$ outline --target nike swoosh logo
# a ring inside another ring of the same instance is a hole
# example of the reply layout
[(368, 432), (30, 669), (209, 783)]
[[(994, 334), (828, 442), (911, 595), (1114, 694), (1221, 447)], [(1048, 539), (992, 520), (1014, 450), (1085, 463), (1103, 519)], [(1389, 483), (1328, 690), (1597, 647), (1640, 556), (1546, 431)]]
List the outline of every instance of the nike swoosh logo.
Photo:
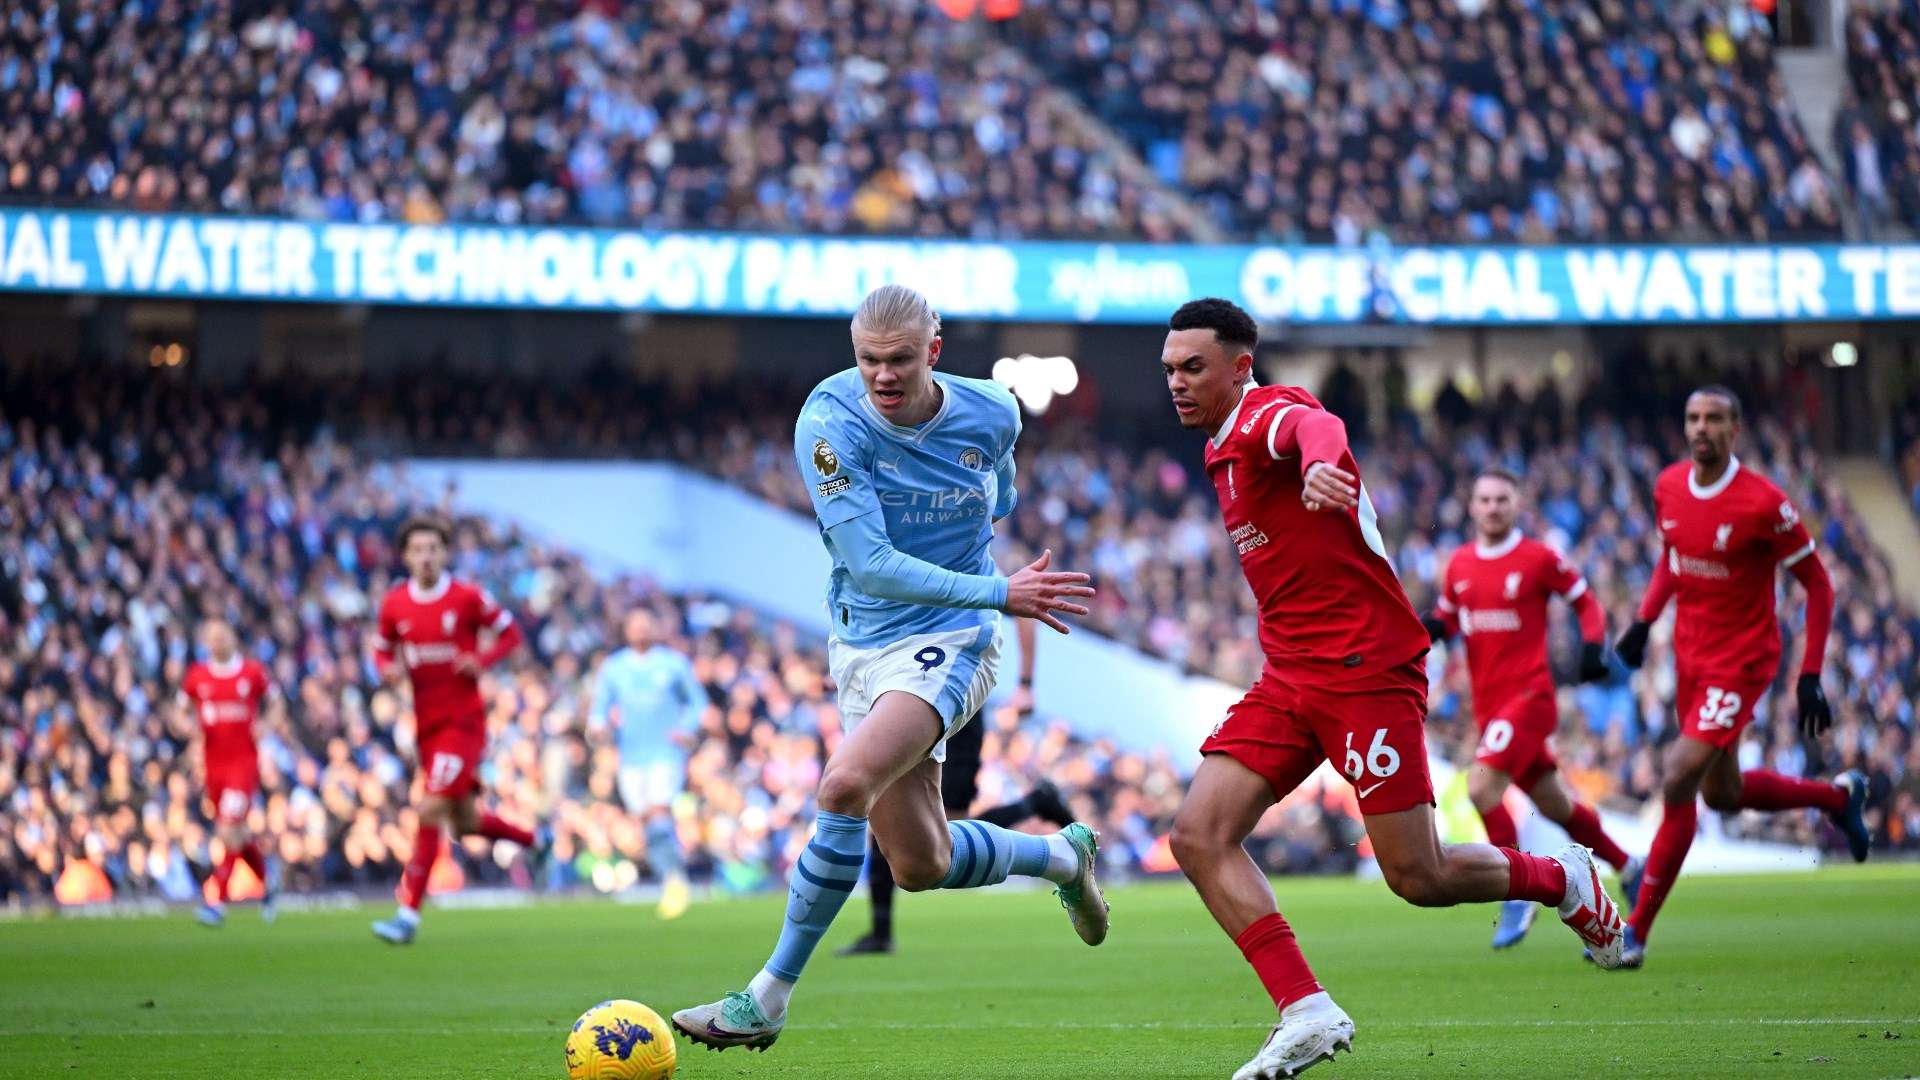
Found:
[(1386, 781), (1380, 781), (1366, 788), (1359, 789), (1357, 794), (1359, 798), (1366, 798), (1373, 792), (1385, 784)]

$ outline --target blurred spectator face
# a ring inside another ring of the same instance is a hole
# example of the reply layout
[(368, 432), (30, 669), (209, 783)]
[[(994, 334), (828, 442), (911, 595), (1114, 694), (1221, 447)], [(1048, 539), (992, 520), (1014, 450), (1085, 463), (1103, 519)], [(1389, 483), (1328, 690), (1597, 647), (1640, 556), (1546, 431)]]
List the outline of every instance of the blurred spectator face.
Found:
[(870, 398), (883, 416), (894, 423), (906, 423), (931, 416), (934, 394), (932, 371), (938, 360), (943, 340), (928, 327), (910, 327), (875, 329), (856, 322), (851, 332), (857, 364)]
[(656, 623), (651, 613), (644, 610), (634, 610), (627, 615), (624, 623), (623, 634), (626, 644), (636, 652), (645, 652), (653, 644), (657, 637)]
[(1469, 512), (1482, 541), (1491, 544), (1503, 541), (1514, 526), (1518, 498), (1515, 485), (1503, 475), (1486, 474), (1476, 478), (1470, 499)]
[(1181, 426), (1211, 432), (1219, 427), (1238, 401), (1241, 387), (1250, 374), (1252, 354), (1226, 345), (1210, 327), (1169, 331), (1163, 350), (1162, 367)]
[(447, 546), (444, 538), (438, 531), (430, 527), (413, 527), (403, 538), (403, 559), (412, 579), (423, 586), (430, 586), (438, 582), (445, 569), (448, 559)]
[(1688, 398), (1685, 411), (1685, 432), (1695, 464), (1711, 467), (1724, 464), (1731, 454), (1733, 445), (1741, 429), (1734, 402), (1720, 394), (1701, 391), (1693, 394)]
[(235, 633), (230, 624), (220, 619), (210, 619), (205, 624), (202, 631), (202, 643), (211, 658), (218, 663), (225, 664), (233, 657), (237, 644)]

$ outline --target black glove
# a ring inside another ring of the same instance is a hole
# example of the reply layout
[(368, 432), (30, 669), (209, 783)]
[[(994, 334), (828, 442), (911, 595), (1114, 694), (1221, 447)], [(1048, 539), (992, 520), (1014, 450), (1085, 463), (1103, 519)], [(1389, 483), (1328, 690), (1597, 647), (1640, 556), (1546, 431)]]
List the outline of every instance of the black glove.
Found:
[(1604, 681), (1609, 676), (1610, 670), (1606, 660), (1604, 643), (1599, 642), (1584, 642), (1581, 651), (1579, 672), (1580, 682), (1589, 683)]
[(1616, 653), (1629, 669), (1639, 669), (1644, 663), (1647, 639), (1651, 624), (1644, 621), (1635, 621), (1621, 636), (1615, 646)]
[(1438, 643), (1450, 636), (1446, 624), (1436, 616), (1429, 615), (1422, 619), (1422, 624), (1429, 634), (1431, 643)]
[(1819, 673), (1805, 673), (1800, 676), (1797, 687), (1797, 697), (1799, 709), (1800, 728), (1803, 735), (1809, 738), (1817, 737), (1827, 731), (1832, 725), (1831, 709), (1822, 688)]

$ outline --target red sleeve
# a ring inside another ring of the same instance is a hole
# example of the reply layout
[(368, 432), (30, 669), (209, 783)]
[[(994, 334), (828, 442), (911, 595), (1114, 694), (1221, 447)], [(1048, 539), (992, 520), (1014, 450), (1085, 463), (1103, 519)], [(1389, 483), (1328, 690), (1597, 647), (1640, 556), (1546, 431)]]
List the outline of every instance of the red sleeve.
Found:
[(1815, 545), (1802, 520), (1790, 501), (1783, 496), (1779, 500), (1776, 507), (1769, 515), (1772, 530), (1771, 549), (1775, 558), (1789, 568), (1813, 552)]
[(518, 625), (508, 617), (503, 628), (497, 632), (491, 645), (478, 656), (478, 662), (484, 668), (491, 667), (515, 651), (523, 642), (524, 638)]
[(1637, 617), (1640, 622), (1652, 622), (1658, 619), (1674, 592), (1675, 580), (1670, 568), (1670, 551), (1663, 546), (1647, 588), (1639, 607)]
[(377, 668), (383, 672), (394, 663), (394, 649), (398, 642), (397, 621), (394, 616), (392, 608), (392, 593), (382, 602), (378, 616), (376, 629), (371, 644)]
[(1277, 459), (1295, 452), (1299, 454), (1301, 475), (1317, 462), (1338, 463), (1348, 452), (1349, 446), (1344, 422), (1337, 416), (1321, 408), (1301, 403), (1290, 403), (1279, 410), (1268, 428), (1267, 445), (1270, 455)]
[(194, 709), (198, 696), (200, 669), (196, 663), (189, 668), (182, 680), (178, 695), (180, 708), (190, 711)]
[(1457, 604), (1451, 599), (1453, 583), (1453, 561), (1450, 559), (1440, 581), (1435, 602), (1434, 617), (1444, 624), (1449, 638), (1459, 636), (1459, 616)]
[(1812, 553), (1809, 542), (1808, 555), (1793, 562), (1790, 569), (1806, 590), (1805, 642), (1801, 668), (1802, 674), (1816, 674), (1821, 670), (1834, 609), (1834, 591), (1829, 577), (1819, 556)]
[(1605, 622), (1603, 610), (1592, 594), (1585, 577), (1563, 557), (1549, 549), (1544, 549), (1551, 561), (1545, 572), (1550, 589), (1567, 600), (1578, 617), (1582, 641), (1590, 643), (1602, 643), (1605, 638)]

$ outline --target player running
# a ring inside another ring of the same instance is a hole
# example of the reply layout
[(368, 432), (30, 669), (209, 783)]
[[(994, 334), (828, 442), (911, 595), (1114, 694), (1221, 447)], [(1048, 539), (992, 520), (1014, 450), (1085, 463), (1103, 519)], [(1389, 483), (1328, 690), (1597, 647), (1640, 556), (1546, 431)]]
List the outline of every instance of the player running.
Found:
[[(1604, 614), (1582, 575), (1545, 544), (1523, 535), (1515, 526), (1519, 495), (1518, 477), (1496, 466), (1481, 471), (1474, 481), (1468, 508), (1476, 533), (1475, 543), (1457, 548), (1451, 557), (1427, 629), (1435, 642), (1460, 634), (1465, 637), (1475, 712), (1483, 736), (1469, 775), (1469, 796), (1484, 822), (1489, 842), (1499, 847), (1518, 848), (1518, 831), (1502, 800), (1511, 781), (1527, 793), (1541, 813), (1621, 872), (1624, 893), (1635, 893), (1642, 862), (1630, 858), (1605, 831), (1595, 810), (1577, 799), (1559, 775), (1549, 741), (1559, 721), (1555, 690), (1547, 662), (1548, 599), (1555, 594), (1567, 599), (1577, 615), (1583, 642), (1579, 673), (1583, 682), (1606, 678)], [(1531, 927), (1539, 906), (1522, 899), (1504, 903), (1492, 944), (1500, 949), (1516, 945)]]
[(1442, 845), (1435, 829), (1424, 734), (1427, 636), (1393, 573), (1341, 421), (1301, 388), (1253, 386), (1250, 378), (1258, 328), (1245, 311), (1223, 299), (1202, 299), (1183, 305), (1171, 318), (1161, 363), (1181, 426), (1211, 435), (1205, 458), (1231, 538), (1260, 608), (1260, 642), (1269, 662), (1258, 681), (1201, 746), (1203, 756), (1173, 827), (1173, 853), (1211, 912), (1252, 966), (1281, 1014), (1264, 1044), (1234, 1080), (1290, 1076), (1351, 1046), (1355, 1024), (1318, 984), (1276, 903), (1270, 882), (1242, 845), (1265, 811), (1330, 759), (1351, 781), (1383, 876), (1396, 894), (1419, 906), (1522, 899), (1552, 905), (1606, 966), (1618, 963), (1622, 923), (1586, 848), (1573, 843), (1551, 858), (1483, 844)]
[(948, 742), (980, 706), (996, 682), (1000, 612), (1034, 618), (1065, 634), (1059, 615), (1088, 613), (1079, 601), (1094, 594), (1085, 574), (1050, 571), (1048, 552), (1009, 577), (999, 576), (988, 551), (995, 523), (1015, 506), (1013, 449), (1021, 426), (1013, 395), (996, 383), (935, 374), (941, 348), (938, 317), (919, 292), (889, 284), (866, 296), (850, 325), (857, 366), (825, 379), (808, 398), (795, 425), (795, 453), (833, 563), (826, 599), (834, 628), (828, 657), (846, 733), (822, 770), (813, 836), (794, 864), (784, 923), (772, 955), (746, 989), (673, 1015), (676, 1028), (709, 1048), (770, 1047), (782, 1032), (792, 991), (811, 954), (859, 879), (871, 828), (901, 887), (909, 891), (983, 887), (1017, 874), (1051, 880), (1081, 939), (1096, 946), (1108, 933), (1107, 908), (1095, 879), (1096, 835), (1082, 823), (1042, 837), (975, 820), (948, 821), (942, 807), (942, 766)]
[(453, 579), (447, 568), (451, 529), (437, 518), (415, 517), (402, 524), (397, 539), (409, 577), (384, 597), (372, 646), (377, 670), (388, 685), (411, 680), (422, 791), (413, 849), (396, 894), (399, 906), (394, 917), (371, 924), (375, 935), (392, 944), (410, 944), (417, 932), (429, 875), (446, 835), (478, 835), (533, 848), (535, 835), (477, 807), (478, 771), (486, 745), (486, 708), (479, 689), (480, 674), (512, 653), (524, 640), (512, 617), (485, 589)]
[[(978, 781), (984, 738), (984, 724), (970, 722), (961, 726), (947, 741), (947, 757), (941, 771), (941, 797), (948, 820), (965, 819), (979, 793)], [(868, 933), (838, 951), (840, 956), (883, 955), (893, 952), (893, 911), (896, 889), (892, 871), (876, 840), (871, 842), (866, 864), (871, 910), (871, 927)], [(1034, 816), (1063, 829), (1072, 823), (1071, 814), (1053, 783), (1043, 781), (1021, 799), (982, 811), (975, 819), (1009, 829)], [(1037, 633), (1032, 620), (1018, 619), (1015, 624), (1020, 645), (1019, 691), (1012, 703), (1023, 719), (1033, 713), (1032, 687)]]
[(1819, 680), (1835, 597), (1830, 580), (1798, 513), (1778, 487), (1743, 464), (1732, 451), (1742, 428), (1739, 398), (1727, 387), (1712, 385), (1695, 390), (1685, 405), (1684, 427), (1692, 458), (1664, 469), (1654, 487), (1655, 514), (1665, 546), (1633, 624), (1621, 637), (1616, 650), (1630, 668), (1642, 664), (1650, 625), (1677, 594), (1674, 640), (1679, 735), (1664, 752), (1663, 811), (1627, 932), (1624, 967), (1640, 967), (1650, 930), (1684, 862), (1697, 826), (1697, 795), (1716, 811), (1822, 808), (1847, 838), (1855, 862), (1866, 860), (1870, 838), (1862, 816), (1867, 787), (1865, 775), (1849, 770), (1832, 783), (1794, 778), (1765, 769), (1740, 770), (1735, 747), (1777, 673), (1782, 649), (1776, 618), (1775, 583), (1777, 567), (1787, 567), (1806, 591), (1804, 650), (1796, 689), (1801, 734), (1813, 739), (1831, 726), (1831, 713)]
[(259, 791), (257, 724), (263, 704), (280, 702), (277, 688), (260, 662), (238, 653), (236, 633), (228, 622), (215, 617), (204, 624), (201, 638), (208, 658), (189, 667), (180, 686), (180, 707), (191, 710), (196, 720), (194, 741), (199, 745), (193, 756), (201, 762), (206, 796), (213, 809), (216, 835), (225, 851), (211, 874), (216, 899), (202, 903), (197, 915), (203, 926), (223, 926), (230, 878), (237, 862), (244, 861), (262, 885), (261, 917), (270, 923), (275, 916), (275, 895), (264, 850), (251, 832), (248, 820)]

